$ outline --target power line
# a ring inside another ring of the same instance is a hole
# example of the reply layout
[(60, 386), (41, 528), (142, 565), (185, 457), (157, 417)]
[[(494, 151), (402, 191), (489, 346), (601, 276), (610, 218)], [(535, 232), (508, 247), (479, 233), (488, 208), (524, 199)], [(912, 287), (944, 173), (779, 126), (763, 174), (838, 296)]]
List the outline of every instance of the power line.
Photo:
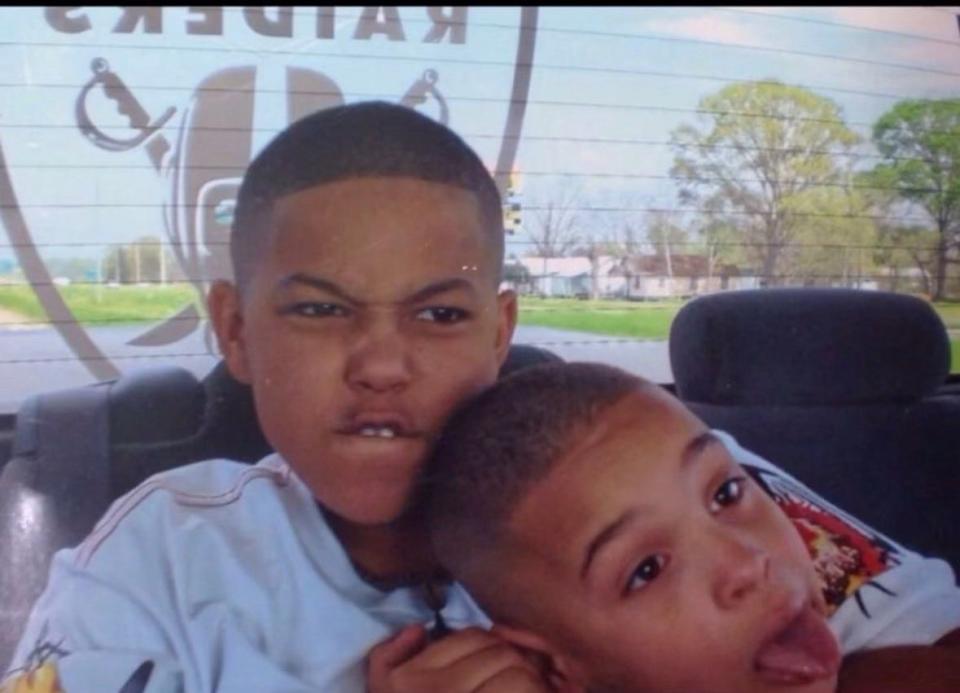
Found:
[[(760, 179), (728, 178), (702, 176), (688, 179), (679, 179), (675, 176), (655, 174), (600, 172), (554, 171), (525, 171), (521, 174), (527, 177), (545, 177), (644, 180), (668, 180), (686, 183), (694, 182), (699, 183), (732, 182), (750, 184), (759, 184), (765, 182)], [(162, 208), (162, 203), (51, 203), (47, 204), (28, 204), (24, 205), (0, 204), (0, 209), (95, 209), (102, 208), (117, 209)], [(830, 182), (810, 182), (804, 184), (806, 188), (832, 188), (919, 193), (938, 193), (937, 188), (922, 188), (882, 186), (858, 183)], [(197, 208), (195, 203), (181, 205), (185, 208)]]
[[(729, 217), (754, 217), (765, 216), (769, 212), (742, 210), (715, 210), (690, 207), (648, 206), (584, 206), (572, 205), (564, 207), (564, 211), (597, 214), (658, 213)], [(913, 215), (899, 215), (895, 216), (872, 214), (802, 212), (788, 212), (790, 218), (809, 218), (858, 219), (887, 222), (914, 222), (925, 223), (931, 221), (927, 216)], [(115, 241), (8, 244), (0, 243), (0, 247), (121, 247), (125, 248), (166, 246), (171, 243), (159, 241)], [(36, 204), (15, 206), (20, 209), (142, 209), (151, 209), (163, 206), (156, 203), (125, 203), (116, 205), (109, 203), (59, 203), (54, 205)], [(557, 206), (529, 204), (523, 204), (521, 212), (557, 211)], [(207, 247), (228, 246), (230, 241), (209, 241), (202, 244)], [(192, 204), (181, 204), (182, 209), (207, 208), (202, 205)]]
[[(872, 132), (873, 123), (854, 121), (849, 122), (835, 118), (823, 118), (738, 111), (731, 111), (676, 107), (645, 104), (641, 105), (635, 104), (559, 101), (555, 100), (534, 100), (526, 101), (527, 105), (534, 105), (567, 108), (589, 108), (613, 110), (664, 112), (721, 117), (730, 117), (753, 118), (761, 120), (814, 123), (826, 125), (837, 125), (850, 128), (863, 128)], [(70, 123), (63, 124), (55, 123), (8, 123), (2, 127), (12, 129), (51, 130), (65, 129), (70, 130), (77, 130), (77, 125)], [(196, 126), (191, 129), (195, 132), (277, 132), (275, 128), (267, 128)], [(104, 125), (101, 129), (105, 131), (125, 131), (130, 128), (118, 125)], [(959, 135), (954, 131), (927, 130), (927, 133), (955, 137)], [(477, 97), (473, 100), (483, 100), (485, 97)]]
[[(198, 87), (166, 85), (128, 84), (128, 89), (133, 92), (158, 91), (188, 92), (192, 94), (243, 93), (295, 95), (304, 96), (337, 97), (341, 96), (360, 99), (367, 98), (393, 98), (395, 94), (329, 91), (319, 90), (291, 90), (267, 88), (234, 89), (223, 87)], [(868, 91), (829, 86), (783, 82), (772, 80), (736, 80), (721, 76), (636, 69), (625, 70), (633, 76), (662, 77), (672, 79), (685, 79), (701, 81), (717, 81), (729, 84), (747, 81), (763, 84), (777, 84), (817, 91), (841, 93), (851, 95), (896, 100), (909, 99), (909, 95)], [(25, 83), (0, 83), (0, 88), (21, 89), (29, 89), (42, 88), (78, 90), (78, 84), (33, 82)], [(445, 95), (444, 98), (449, 101), (483, 100), (482, 98), (463, 95)], [(510, 99), (495, 99), (490, 97), (485, 100), (510, 102)]]
[[(623, 37), (637, 40), (674, 43), (688, 43), (768, 53), (832, 60), (843, 63), (865, 64), (873, 66), (949, 76), (960, 76), (957, 72), (928, 67), (790, 49), (741, 44), (734, 44), (687, 37), (669, 37), (639, 34), (628, 34)], [(221, 54), (292, 55), (303, 56), (308, 55), (313, 58), (338, 58), (354, 60), (385, 60), (383, 55), (355, 53), (351, 54), (311, 51), (305, 49), (291, 50), (264, 48), (247, 48), (236, 46), (225, 48), (210, 46), (182, 45), (177, 46), (141, 44), (135, 45), (76, 42), (69, 44), (71, 48), (148, 51), (195, 52)], [(630, 72), (630, 70), (540, 63), (528, 64), (505, 61), (432, 57), (431, 62), (441, 64), (464, 64), (476, 66), (515, 67), (535, 67), (539, 70), (552, 69), (583, 71)], [(63, 49), (64, 43), (45, 41), (0, 41), (0, 46), (13, 46), (19, 48), (49, 47)], [(584, 30), (568, 30), (578, 35), (610, 37), (611, 32)], [(423, 63), (423, 57), (392, 55), (387, 60)]]
[[(804, 150), (800, 148), (776, 147), (742, 146), (716, 144), (678, 143), (667, 140), (651, 140), (631, 138), (580, 137), (574, 136), (506, 135), (495, 133), (460, 133), (461, 137), (469, 139), (520, 140), (525, 143), (539, 142), (555, 144), (593, 144), (625, 146), (675, 147), (680, 149), (729, 150), (740, 152), (756, 152), (797, 154), (874, 159), (902, 162), (922, 162), (927, 161), (921, 157), (888, 156), (866, 152), (854, 151), (841, 151), (817, 149)], [(140, 164), (80, 164), (68, 163), (58, 164), (12, 163), (7, 165), (10, 170), (26, 169), (91, 170), (113, 170), (118, 169), (141, 170), (155, 170), (154, 166), (146, 163)], [(234, 171), (238, 167), (231, 165), (214, 165), (185, 164), (180, 166), (183, 171)], [(236, 130), (255, 132), (274, 132), (271, 128), (237, 128)], [(56, 126), (67, 130), (71, 126)], [(102, 128), (105, 130), (121, 128)]]

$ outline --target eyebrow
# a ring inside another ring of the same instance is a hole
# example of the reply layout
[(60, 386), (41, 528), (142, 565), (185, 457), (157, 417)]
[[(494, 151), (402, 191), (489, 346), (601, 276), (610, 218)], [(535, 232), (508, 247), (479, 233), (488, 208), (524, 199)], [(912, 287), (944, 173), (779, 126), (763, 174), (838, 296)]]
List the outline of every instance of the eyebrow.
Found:
[[(640, 515), (644, 513), (638, 508), (630, 508), (607, 525), (594, 538), (587, 547), (580, 573), (581, 580), (585, 579), (589, 572), (591, 564), (602, 547), (609, 543)], [(715, 444), (722, 444), (721, 440), (711, 431), (707, 430), (690, 440), (685, 447), (681, 455), (681, 468), (687, 467), (701, 455), (705, 449)]]
[[(277, 288), (282, 290), (292, 285), (300, 284), (328, 293), (352, 304), (360, 304), (364, 302), (354, 297), (334, 282), (318, 276), (304, 273), (295, 273), (281, 279)], [(399, 302), (403, 304), (413, 304), (421, 302), (440, 294), (455, 290), (464, 290), (472, 294), (476, 294), (476, 289), (470, 281), (459, 276), (431, 283), (415, 291)]]
[(318, 276), (302, 273), (295, 273), (284, 277), (277, 283), (277, 289), (282, 290), (286, 289), (292, 285), (305, 285), (325, 292), (333, 295), (345, 301), (352, 303), (359, 302), (334, 282), (328, 280)]
[(580, 576), (581, 580), (585, 579), (588, 573), (593, 560), (601, 548), (608, 543), (624, 529), (626, 525), (633, 521), (639, 513), (637, 509), (631, 508), (607, 525), (590, 543), (585, 552), (585, 559), (581, 567)]
[(473, 284), (466, 279), (459, 277), (454, 277), (447, 279), (438, 281), (430, 284), (416, 291), (402, 301), (403, 303), (412, 304), (421, 302), (443, 293), (456, 290), (464, 290), (471, 294), (475, 294), (476, 290)]
[(707, 430), (693, 438), (686, 446), (681, 455), (681, 467), (684, 468), (688, 466), (702, 454), (704, 450), (717, 444), (722, 444), (722, 442), (712, 431)]

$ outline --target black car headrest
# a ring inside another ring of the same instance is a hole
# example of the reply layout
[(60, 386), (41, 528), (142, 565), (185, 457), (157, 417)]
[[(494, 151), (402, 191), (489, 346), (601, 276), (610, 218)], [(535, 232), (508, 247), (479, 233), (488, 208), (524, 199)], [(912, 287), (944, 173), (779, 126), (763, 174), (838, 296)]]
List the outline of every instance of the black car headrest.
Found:
[[(182, 449), (194, 458), (222, 457), (251, 462), (259, 459), (271, 450), (260, 429), (250, 388), (234, 379), (221, 360), (200, 384), (192, 373), (178, 366), (158, 366), (128, 373), (113, 384), (109, 391), (110, 411), (110, 437), (112, 447), (140, 455), (150, 450)], [(501, 375), (538, 363), (560, 360), (558, 356), (544, 349), (527, 345), (512, 345), (501, 371)]]
[(735, 291), (699, 297), (680, 309), (671, 328), (669, 350), (678, 395), (686, 401), (721, 404), (766, 405), (856, 404), (915, 400), (932, 393), (949, 374), (950, 348), (946, 329), (936, 312), (924, 300), (912, 296), (874, 291), (804, 288)]
[(112, 443), (116, 445), (132, 444), (147, 445), (185, 439), (194, 435), (204, 410), (204, 391), (192, 373), (178, 366), (170, 365), (159, 365), (136, 370), (125, 374), (110, 387), (110, 419)]

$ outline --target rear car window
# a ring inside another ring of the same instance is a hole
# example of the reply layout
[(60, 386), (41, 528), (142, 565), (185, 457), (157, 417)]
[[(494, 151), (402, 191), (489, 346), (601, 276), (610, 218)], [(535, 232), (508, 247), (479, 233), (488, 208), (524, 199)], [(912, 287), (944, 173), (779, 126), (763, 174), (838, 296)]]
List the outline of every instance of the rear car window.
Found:
[(668, 337), (672, 318), (685, 302), (706, 293), (770, 286), (834, 286), (913, 293), (931, 302), (950, 330), (956, 373), (960, 324), (960, 180), (960, 38), (957, 7), (658, 7), (382, 7), (1, 7), (0, 152), (0, 412), (10, 412), (31, 393), (101, 381), (152, 363), (175, 363), (202, 376), (218, 361), (202, 298), (212, 279), (229, 277), (228, 247), (235, 192), (248, 160), (287, 123), (317, 108), (372, 98), (404, 103), (450, 125), (475, 148), (494, 174), (503, 194), (507, 251), (504, 282), (522, 297), (518, 341), (545, 347), (567, 358), (610, 361), (662, 383), (671, 383)]

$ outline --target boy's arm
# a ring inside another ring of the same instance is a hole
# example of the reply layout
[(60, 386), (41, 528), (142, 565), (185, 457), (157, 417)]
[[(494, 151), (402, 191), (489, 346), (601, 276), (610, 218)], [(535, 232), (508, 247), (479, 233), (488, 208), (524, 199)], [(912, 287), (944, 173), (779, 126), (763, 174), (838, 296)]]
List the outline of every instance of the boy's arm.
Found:
[(838, 683), (838, 693), (910, 693), (920, 691), (927, 693), (954, 693), (960, 690), (960, 628), (953, 631), (932, 646), (910, 646), (892, 647), (855, 653), (845, 659), (841, 668)]

